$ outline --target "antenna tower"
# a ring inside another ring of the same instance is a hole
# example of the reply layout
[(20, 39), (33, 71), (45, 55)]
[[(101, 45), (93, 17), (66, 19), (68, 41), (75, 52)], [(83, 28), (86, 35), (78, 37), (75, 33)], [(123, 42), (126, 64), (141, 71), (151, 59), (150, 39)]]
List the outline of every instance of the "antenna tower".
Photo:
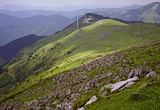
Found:
[(79, 28), (79, 19), (78, 18), (79, 14), (77, 12), (77, 28)]

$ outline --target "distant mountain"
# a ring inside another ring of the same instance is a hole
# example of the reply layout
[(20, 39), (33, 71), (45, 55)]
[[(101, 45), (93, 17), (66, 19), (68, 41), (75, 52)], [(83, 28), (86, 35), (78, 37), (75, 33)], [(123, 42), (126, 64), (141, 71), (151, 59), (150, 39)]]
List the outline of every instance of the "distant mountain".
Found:
[(0, 6), (0, 9), (3, 10), (17, 11), (26, 10), (45, 10), (60, 11), (69, 11), (67, 12), (72, 11), (74, 11), (82, 9), (97, 9), (101, 8), (110, 9), (108, 8), (112, 9), (116, 7), (117, 8), (123, 9), (124, 8), (131, 9), (135, 9), (140, 7), (141, 5), (125, 6), (118, 6), (102, 5), (96, 5), (92, 6), (90, 5), (74, 6), (64, 6), (60, 7), (44, 6), (33, 6), (17, 5), (8, 5), (10, 4), (6, 5)]
[(4, 64), (5, 62), (10, 60), (17, 55), (18, 52), (22, 49), (29, 46), (39, 40), (45, 37), (46, 36), (37, 36), (33, 34), (26, 36), (15, 40), (1, 47), (0, 48), (0, 65)]
[[(112, 8), (106, 7), (96, 8), (95, 6), (93, 10), (93, 7), (85, 6), (87, 7), (81, 7), (81, 8), (79, 7), (76, 11), (73, 6), (72, 11), (71, 10), (69, 11), (62, 11), (54, 10), (56, 11), (48, 10), (36, 9), (36, 8), (32, 10), (26, 10), (16, 11), (6, 10), (7, 8), (5, 10), (3, 9), (0, 10), (0, 13), (6, 14), (12, 16), (21, 18), (30, 17), (37, 15), (47, 15), (45, 16), (53, 15), (53, 14), (65, 16), (71, 18), (75, 16), (76, 16), (77, 13), (79, 13), (79, 15), (85, 15), (83, 14), (88, 13), (100, 11), (122, 11), (132, 9), (137, 9), (141, 7), (140, 5), (135, 5), (131, 6), (118, 8)], [(68, 9), (67, 7), (63, 7), (63, 8), (67, 8)], [(59, 10), (61, 9), (60, 7)]]
[(19, 18), (13, 17), (9, 15), (0, 13), (0, 26), (5, 25), (20, 24), (18, 23), (22, 20)]
[(39, 36), (42, 36), (51, 35), (58, 31), (63, 29), (65, 27), (70, 23), (70, 19), (60, 15), (49, 15), (51, 16), (38, 15), (31, 17), (21, 19), (23, 18), (21, 18), (13, 17), (8, 15), (2, 14), (0, 14), (0, 44), (1, 46), (6, 44), (11, 41), (24, 36), (31, 34), (35, 34)]
[(149, 4), (137, 9), (125, 11), (114, 12), (112, 11), (99, 12), (96, 14), (98, 14), (109, 17), (117, 18), (129, 21), (140, 21), (154, 23), (160, 23), (160, 2), (154, 2), (150, 4)]

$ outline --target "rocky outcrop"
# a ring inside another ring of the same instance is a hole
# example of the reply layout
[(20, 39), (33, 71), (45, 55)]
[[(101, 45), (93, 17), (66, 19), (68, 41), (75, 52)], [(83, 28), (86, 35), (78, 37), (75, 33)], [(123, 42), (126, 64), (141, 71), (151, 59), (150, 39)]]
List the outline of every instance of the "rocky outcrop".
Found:
[(149, 68), (145, 67), (140, 67), (142, 68), (136, 68), (132, 69), (129, 75), (128, 74), (128, 78), (139, 77), (144, 77), (145, 75), (146, 74), (150, 72), (151, 70)]
[(118, 82), (114, 84), (109, 84), (104, 86), (105, 88), (109, 87), (113, 88), (111, 89), (111, 93), (113, 93), (118, 90), (122, 90), (123, 88), (128, 87), (134, 83), (132, 82), (136, 82), (140, 80), (139, 79), (138, 77), (134, 77), (134, 78), (129, 79), (125, 81)]

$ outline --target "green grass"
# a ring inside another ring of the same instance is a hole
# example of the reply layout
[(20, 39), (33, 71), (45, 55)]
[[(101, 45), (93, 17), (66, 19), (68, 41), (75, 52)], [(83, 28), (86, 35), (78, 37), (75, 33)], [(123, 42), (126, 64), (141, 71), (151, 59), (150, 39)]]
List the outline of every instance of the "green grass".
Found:
[[(112, 95), (110, 95), (105, 98), (101, 98), (96, 102), (92, 104), (87, 106), (85, 109), (88, 110), (121, 110), (159, 110), (160, 108), (160, 89), (159, 83), (154, 85), (155, 86), (150, 87), (146, 87), (138, 90), (137, 88), (143, 84), (149, 81), (145, 80), (137, 83), (129, 88), (126, 89), (120, 92), (116, 93)], [(138, 98), (132, 98), (132, 93), (135, 93), (133, 92), (138, 92)]]

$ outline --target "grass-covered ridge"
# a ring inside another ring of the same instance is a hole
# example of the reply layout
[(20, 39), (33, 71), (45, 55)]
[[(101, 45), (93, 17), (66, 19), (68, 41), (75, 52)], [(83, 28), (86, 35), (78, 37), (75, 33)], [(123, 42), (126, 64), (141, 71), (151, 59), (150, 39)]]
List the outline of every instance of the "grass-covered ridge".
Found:
[(1, 76), (6, 76), (13, 79), (9, 81), (7, 80), (1, 80), (0, 84), (1, 88), (1, 92), (12, 86), (18, 82), (25, 80), (24, 82), (20, 83), (17, 87), (11, 94), (15, 94), (20, 92), (32, 86), (36, 85), (39, 81), (47, 78), (52, 75), (60, 73), (64, 71), (72, 69), (95, 59), (96, 58), (109, 53), (137, 45), (141, 45), (159, 40), (159, 36), (160, 32), (159, 31), (160, 27), (159, 24), (146, 24), (142, 23), (128, 24), (129, 25), (114, 20), (106, 19), (107, 20), (102, 20), (88, 26), (75, 30), (75, 28), (71, 28), (63, 31), (53, 36), (48, 37), (34, 44), (30, 47), (20, 52), (16, 58), (12, 60), (9, 64), (4, 67), (4, 72), (0, 76), (0, 78), (4, 78)]

